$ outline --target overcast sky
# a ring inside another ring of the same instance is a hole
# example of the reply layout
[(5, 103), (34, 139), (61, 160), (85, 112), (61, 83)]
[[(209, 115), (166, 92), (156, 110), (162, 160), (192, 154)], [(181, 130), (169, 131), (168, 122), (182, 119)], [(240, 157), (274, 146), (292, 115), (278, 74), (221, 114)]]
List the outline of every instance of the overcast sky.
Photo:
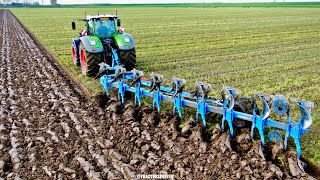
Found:
[[(104, 3), (121, 4), (144, 3), (191, 3), (218, 2), (273, 2), (274, 0), (228, 0), (57, 0), (59, 4), (79, 4), (98, 3)], [(320, 2), (320, 0), (275, 0), (278, 2), (285, 2), (283, 1), (292, 2), (300, 2), (304, 1), (311, 2)], [(43, 2), (45, 2), (49, 3), (49, 0), (43, 0)]]

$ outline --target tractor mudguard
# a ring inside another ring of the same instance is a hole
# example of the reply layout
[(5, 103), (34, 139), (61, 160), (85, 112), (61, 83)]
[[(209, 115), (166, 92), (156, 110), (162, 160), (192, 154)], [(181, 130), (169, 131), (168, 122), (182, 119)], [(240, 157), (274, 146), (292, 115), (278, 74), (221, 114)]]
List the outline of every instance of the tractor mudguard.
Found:
[(123, 34), (118, 34), (114, 36), (114, 41), (116, 45), (117, 46), (118, 46), (120, 50), (129, 50), (134, 48), (135, 46), (135, 44), (133, 38), (130, 34), (126, 33), (121, 33)]
[(76, 52), (78, 58), (79, 56), (79, 48), (80, 42), (79, 38), (73, 38), (72, 41), (73, 44), (76, 48)]
[(99, 38), (94, 36), (83, 36), (79, 38), (80, 40), (83, 44), (86, 50), (90, 53), (99, 53), (104, 51), (104, 50), (103, 46)]

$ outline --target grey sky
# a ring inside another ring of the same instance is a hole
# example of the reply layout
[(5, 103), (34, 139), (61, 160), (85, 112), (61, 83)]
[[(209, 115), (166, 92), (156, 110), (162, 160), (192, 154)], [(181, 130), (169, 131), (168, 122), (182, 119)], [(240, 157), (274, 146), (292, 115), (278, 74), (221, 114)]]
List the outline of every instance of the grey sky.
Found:
[[(58, 0), (58, 3), (61, 4), (79, 4), (98, 3), (103, 3), (122, 4), (141, 3), (192, 3), (219, 2), (273, 2), (274, 0), (228, 0)], [(319, 2), (320, 0), (275, 0), (278, 2), (301, 2), (305, 1), (310, 2)], [(43, 0), (43, 2), (49, 3), (49, 0)]]

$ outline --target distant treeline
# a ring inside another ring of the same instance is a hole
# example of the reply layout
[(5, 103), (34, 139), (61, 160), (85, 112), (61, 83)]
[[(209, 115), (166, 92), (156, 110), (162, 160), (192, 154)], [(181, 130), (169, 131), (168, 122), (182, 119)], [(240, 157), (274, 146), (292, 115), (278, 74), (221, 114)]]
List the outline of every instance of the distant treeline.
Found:
[(15, 2), (8, 4), (0, 4), (1, 7), (24, 7), (35, 6), (39, 6), (41, 5), (37, 2), (31, 3), (33, 4), (25, 3), (13, 3)]
[[(44, 0), (0, 0), (0, 6), (11, 7), (15, 7), (32, 6), (37, 6), (44, 5)], [(57, 0), (50, 0), (50, 4), (53, 5), (57, 5)]]
[(63, 5), (57, 4), (57, 0), (50, 0), (51, 5), (45, 5), (43, 4), (43, 0), (39, 1), (31, 0), (19, 0), (15, 1), (5, 0), (0, 0), (0, 8), (1, 6), (10, 7), (22, 7), (26, 6), (37, 7), (39, 6), (44, 7), (64, 7), (68, 8), (87, 7), (93, 7), (91, 8), (98, 7), (114, 6), (119, 7), (204, 7), (202, 8), (209, 7), (313, 7), (320, 8), (320, 2), (268, 2), (260, 3), (262, 2), (250, 3), (187, 3), (165, 4), (106, 4), (83, 4)]

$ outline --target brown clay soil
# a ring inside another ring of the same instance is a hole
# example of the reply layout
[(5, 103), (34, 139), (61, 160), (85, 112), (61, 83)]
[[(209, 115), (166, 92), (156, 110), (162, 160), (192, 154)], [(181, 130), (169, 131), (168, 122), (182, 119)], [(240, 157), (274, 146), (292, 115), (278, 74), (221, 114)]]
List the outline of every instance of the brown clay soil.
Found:
[[(149, 108), (145, 107), (141, 109), (128, 104), (123, 108), (113, 99), (109, 100), (104, 108), (99, 107), (96, 98), (88, 102), (84, 100), (85, 96), (79, 87), (62, 71), (54, 60), (31, 37), (8, 10), (0, 10), (0, 128), (0, 178), (11, 179), (133, 179), (139, 174), (173, 174), (175, 179), (270, 179), (313, 178), (298, 168), (294, 152), (279, 153), (279, 146), (274, 146), (272, 150), (265, 152), (265, 158), (260, 154), (260, 141), (250, 141), (248, 130), (243, 129), (234, 140), (230, 140), (228, 132), (221, 133), (218, 126), (211, 130), (205, 130), (198, 124), (188, 120), (181, 131), (178, 127), (179, 119), (170, 113), (163, 113), (159, 116)], [(278, 161), (272, 160), (271, 153)], [(282, 157), (280, 162), (278, 157)]]

